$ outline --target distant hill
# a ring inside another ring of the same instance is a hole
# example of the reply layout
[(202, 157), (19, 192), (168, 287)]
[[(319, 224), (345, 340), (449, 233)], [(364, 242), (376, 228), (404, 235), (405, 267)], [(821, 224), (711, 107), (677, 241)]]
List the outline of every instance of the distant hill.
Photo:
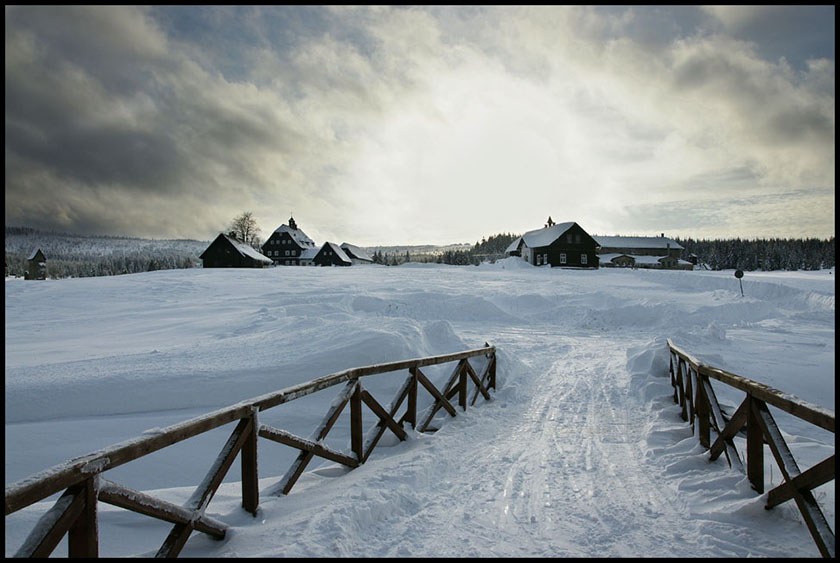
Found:
[(6, 226), (5, 231), (5, 259), (7, 267), (7, 275), (22, 277), (27, 259), (40, 247), (47, 259), (47, 274), (49, 278), (86, 277), (123, 274), (162, 269), (188, 268), (200, 266), (201, 262), (198, 257), (208, 246), (210, 242), (185, 239), (170, 239), (164, 240), (98, 235), (84, 235), (46, 231), (27, 227)]

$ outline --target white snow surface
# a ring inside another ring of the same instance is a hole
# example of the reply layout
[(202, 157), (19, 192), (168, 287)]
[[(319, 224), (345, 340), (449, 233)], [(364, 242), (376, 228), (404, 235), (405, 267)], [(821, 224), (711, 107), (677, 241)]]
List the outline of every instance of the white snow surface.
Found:
[[(166, 270), (120, 276), (40, 281), (5, 280), (5, 473), (7, 486), (58, 464), (117, 443), (159, 433), (163, 428), (236, 402), (353, 367), (495, 345), (498, 352), (498, 389), (453, 419), (441, 409), (434, 434), (409, 433), (402, 443), (388, 430), (366, 463), (353, 471), (315, 457), (288, 496), (261, 496), (257, 518), (241, 509), (239, 462), (235, 462), (205, 514), (230, 526), (224, 541), (194, 531), (181, 554), (190, 557), (442, 557), (446, 556), (717, 557), (811, 557), (819, 554), (793, 502), (765, 511), (765, 498), (722, 458), (711, 463), (671, 398), (666, 337), (703, 361), (835, 410), (834, 271), (745, 273), (743, 298), (733, 271), (571, 270), (532, 267), (517, 257), (475, 267), (409, 263), (399, 267)], [(184, 504), (202, 480), (233, 429), (233, 423), (103, 473), (105, 479), (175, 504)], [(99, 502), (100, 555), (153, 556), (172, 525)], [(343, 384), (260, 413), (260, 421), (310, 440)], [(834, 435), (770, 408), (802, 470), (834, 454)], [(299, 451), (267, 440), (259, 440), (259, 474), (263, 493), (281, 479)], [(6, 516), (5, 554), (12, 556), (58, 496)], [(362, 382), (386, 409), (408, 372), (366, 377)], [(348, 407), (323, 444), (349, 453)], [(835, 490), (833, 481), (813, 491), (834, 530)], [(726, 410), (736, 408), (744, 394), (715, 383), (715, 392)], [(766, 491), (780, 483), (779, 471), (765, 447)], [(450, 365), (423, 372), (439, 386), (452, 369)], [(364, 409), (364, 425), (372, 428), (376, 416)], [(421, 389), (419, 412), (432, 400)], [(66, 556), (66, 537), (53, 554)]]

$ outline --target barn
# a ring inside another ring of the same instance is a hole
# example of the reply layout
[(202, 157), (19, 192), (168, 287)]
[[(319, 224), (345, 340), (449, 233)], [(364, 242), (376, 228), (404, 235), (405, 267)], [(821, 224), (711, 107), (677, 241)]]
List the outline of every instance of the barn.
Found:
[(339, 246), (351, 260), (352, 264), (372, 264), (373, 260), (366, 252), (357, 246), (344, 242)]
[(273, 261), (246, 243), (236, 238), (235, 233), (228, 234), (220, 233), (217, 237), (199, 257), (203, 262), (203, 268), (261, 268), (270, 265)]
[(33, 252), (27, 260), (26, 269), (24, 273), (24, 280), (46, 280), (46, 259), (44, 254), (40, 248)]
[(549, 219), (547, 226), (543, 228), (527, 232), (513, 241), (506, 250), (506, 255), (520, 255), (526, 262), (537, 266), (548, 265), (556, 267), (598, 268), (597, 248), (599, 244), (575, 222), (568, 222), (556, 224)]
[(663, 269), (693, 269), (693, 263), (680, 259), (681, 252), (685, 248), (672, 239), (665, 237), (663, 232), (659, 237), (607, 236), (594, 235), (593, 239), (600, 245), (599, 256), (602, 266), (613, 267), (612, 266)]
[(324, 244), (312, 260), (313, 264), (321, 266), (352, 266), (352, 261), (348, 255), (344, 252), (340, 246), (335, 243), (329, 242), (325, 242)]
[(293, 218), (290, 218), (288, 224), (284, 224), (277, 228), (261, 247), (263, 255), (269, 257), (275, 265), (306, 265), (310, 263), (314, 255), (311, 251), (317, 249), (315, 242), (300, 229)]

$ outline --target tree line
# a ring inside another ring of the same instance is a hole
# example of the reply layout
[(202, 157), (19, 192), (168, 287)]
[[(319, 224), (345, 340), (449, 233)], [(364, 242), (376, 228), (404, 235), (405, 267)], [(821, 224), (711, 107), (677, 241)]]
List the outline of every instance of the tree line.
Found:
[(699, 262), (714, 270), (737, 269), (747, 271), (766, 270), (818, 270), (835, 266), (835, 237), (827, 239), (809, 238), (802, 239), (780, 238), (743, 239), (739, 238), (729, 239), (698, 240), (689, 237), (684, 239), (678, 238), (673, 239), (684, 247), (681, 258), (688, 260), (695, 254)]

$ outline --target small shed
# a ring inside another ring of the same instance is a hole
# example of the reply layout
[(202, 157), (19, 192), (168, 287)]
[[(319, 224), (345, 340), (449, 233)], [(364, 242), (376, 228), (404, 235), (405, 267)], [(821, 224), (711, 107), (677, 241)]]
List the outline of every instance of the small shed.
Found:
[(25, 280), (46, 280), (46, 259), (44, 254), (39, 247), (27, 260), (27, 264), (24, 276)]

